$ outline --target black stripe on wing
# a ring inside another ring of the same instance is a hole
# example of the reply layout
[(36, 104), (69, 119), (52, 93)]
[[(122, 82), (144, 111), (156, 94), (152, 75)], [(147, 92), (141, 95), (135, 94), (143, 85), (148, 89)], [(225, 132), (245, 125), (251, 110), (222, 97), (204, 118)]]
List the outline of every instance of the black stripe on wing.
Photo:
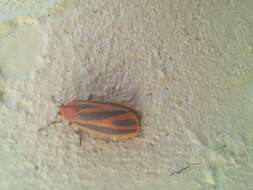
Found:
[(112, 122), (113, 125), (120, 126), (130, 126), (137, 125), (137, 124), (136, 120), (130, 119), (127, 119), (123, 120), (116, 120)]
[(79, 119), (84, 120), (97, 120), (106, 119), (112, 117), (117, 116), (128, 113), (130, 112), (126, 110), (114, 110), (110, 111), (106, 110), (106, 111), (89, 112), (81, 112), (77, 115), (79, 115)]

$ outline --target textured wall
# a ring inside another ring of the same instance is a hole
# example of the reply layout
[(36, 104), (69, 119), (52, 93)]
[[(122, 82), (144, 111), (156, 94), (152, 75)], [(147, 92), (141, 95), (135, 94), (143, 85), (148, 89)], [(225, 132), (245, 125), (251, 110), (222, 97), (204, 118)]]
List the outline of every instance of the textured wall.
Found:
[[(139, 189), (162, 190), (172, 189), (179, 190), (204, 190), (214, 189), (235, 190), (239, 189), (248, 190), (252, 189), (253, 167), (253, 105), (253, 0), (208, 0), (204, 1), (198, 0), (84, 0), (62, 1), (2, 0), (0, 4), (0, 152), (0, 189), (7, 190), (17, 189), (21, 190), (68, 189), (82, 190), (86, 189), (107, 190), (135, 190)], [(75, 98), (86, 98), (92, 93), (97, 99), (104, 98), (134, 105), (143, 111), (143, 132), (141, 136), (130, 141), (116, 142), (105, 142), (87, 136), (80, 148), (78, 138), (71, 129), (64, 125), (38, 132), (39, 128), (44, 127), (56, 118), (57, 107), (53, 99), (65, 102)]]

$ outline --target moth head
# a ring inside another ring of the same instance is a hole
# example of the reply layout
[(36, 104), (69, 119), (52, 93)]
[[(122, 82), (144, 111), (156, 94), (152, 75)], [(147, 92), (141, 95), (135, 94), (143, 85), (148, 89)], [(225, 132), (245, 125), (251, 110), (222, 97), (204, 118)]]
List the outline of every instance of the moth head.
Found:
[(60, 115), (60, 116), (63, 120), (67, 120), (70, 121), (74, 119), (78, 112), (80, 108), (72, 102), (69, 103), (65, 105), (61, 105), (59, 108), (58, 115)]

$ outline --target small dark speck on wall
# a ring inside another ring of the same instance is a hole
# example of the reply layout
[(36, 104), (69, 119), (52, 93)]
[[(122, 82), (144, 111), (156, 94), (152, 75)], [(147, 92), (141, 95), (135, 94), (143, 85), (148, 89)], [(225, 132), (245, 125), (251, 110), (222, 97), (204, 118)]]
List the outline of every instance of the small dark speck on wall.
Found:
[(39, 170), (39, 166), (37, 164), (35, 167), (35, 170)]

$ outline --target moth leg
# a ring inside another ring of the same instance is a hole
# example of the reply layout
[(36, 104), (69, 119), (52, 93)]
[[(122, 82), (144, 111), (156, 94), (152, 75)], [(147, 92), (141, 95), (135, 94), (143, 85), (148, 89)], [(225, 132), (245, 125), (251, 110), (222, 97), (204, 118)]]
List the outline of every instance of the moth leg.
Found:
[(90, 94), (87, 100), (91, 100), (93, 96), (94, 95)]
[(82, 137), (80, 133), (79, 136), (79, 146), (82, 146)]
[(55, 120), (57, 121), (53, 121), (49, 124), (54, 125), (58, 123), (61, 123), (63, 121), (57, 120), (59, 121)]
[(68, 125), (76, 134), (79, 134), (80, 129), (79, 131), (79, 129), (72, 126), (73, 123), (71, 122), (69, 122)]
[(79, 137), (79, 146), (83, 146), (82, 145), (83, 134), (81, 130), (78, 130), (77, 133)]
[(140, 119), (142, 118), (142, 114), (141, 111), (137, 110), (136, 109), (136, 113), (139, 120)]
[(58, 121), (54, 121), (49, 124), (47, 122), (47, 126), (39, 128), (38, 131), (40, 132), (49, 128), (54, 125), (57, 126), (55, 124), (63, 122), (60, 120)]

